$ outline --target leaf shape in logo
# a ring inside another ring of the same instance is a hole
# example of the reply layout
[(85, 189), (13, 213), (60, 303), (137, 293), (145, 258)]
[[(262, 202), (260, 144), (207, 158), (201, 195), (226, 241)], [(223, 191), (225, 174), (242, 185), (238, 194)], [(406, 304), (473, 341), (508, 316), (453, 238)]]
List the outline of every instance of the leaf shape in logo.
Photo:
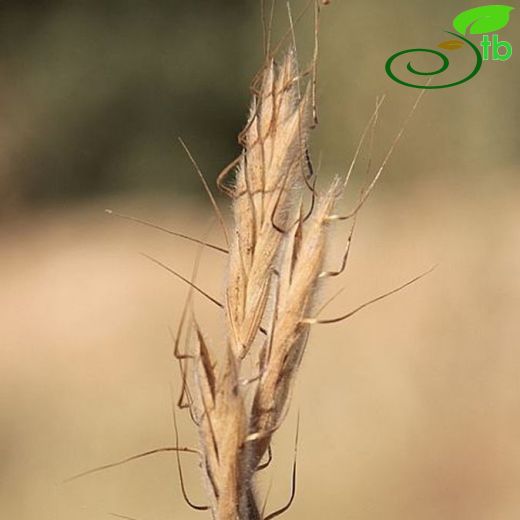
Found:
[(474, 8), (464, 11), (457, 15), (453, 21), (453, 26), (461, 35), (472, 34), (482, 34), (497, 31), (501, 29), (507, 25), (510, 17), (510, 12), (515, 8), (505, 5), (489, 5)]
[(454, 39), (456, 40), (446, 40), (436, 45), (440, 48), (451, 51), (452, 50), (456, 50), (464, 46), (464, 42), (460, 40)]

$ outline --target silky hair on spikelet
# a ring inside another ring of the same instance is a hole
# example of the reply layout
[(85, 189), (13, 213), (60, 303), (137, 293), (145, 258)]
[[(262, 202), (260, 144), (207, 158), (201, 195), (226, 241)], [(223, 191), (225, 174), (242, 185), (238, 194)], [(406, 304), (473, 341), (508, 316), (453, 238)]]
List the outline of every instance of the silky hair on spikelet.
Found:
[[(249, 119), (243, 133), (244, 148), (239, 160), (233, 187), (227, 190), (232, 200), (234, 230), (231, 231), (227, 280), (224, 296), (226, 345), (209, 345), (198, 328), (192, 411), (199, 429), (204, 472), (214, 518), (219, 520), (260, 519), (262, 515), (254, 485), (254, 476), (267, 453), (274, 433), (280, 425), (286, 412), (290, 393), (306, 345), (310, 325), (304, 321), (312, 312), (323, 266), (330, 217), (341, 190), (337, 179), (322, 195), (316, 192), (308, 154), (308, 139), (312, 121), (311, 91), (308, 85), (301, 95), (300, 77), (294, 49), (290, 49), (279, 65), (272, 59), (263, 71), (259, 92), (253, 99)], [(311, 212), (303, 208), (305, 191), (311, 189), (313, 199)], [(249, 368), (252, 356), (257, 374), (252, 379)], [(218, 355), (217, 350), (224, 350), (226, 355)]]
[[(181, 141), (208, 194), (224, 233), (226, 248), (135, 218), (109, 212), (117, 216), (144, 224), (228, 255), (222, 300), (213, 297), (195, 284), (201, 249), (190, 280), (155, 258), (147, 257), (191, 287), (174, 340), (174, 352), (179, 364), (182, 386), (177, 406), (187, 410), (198, 432), (199, 449), (181, 447), (175, 419), (176, 446), (152, 450), (75, 475), (72, 479), (160, 452), (172, 451), (176, 453), (182, 492), (187, 503), (196, 510), (211, 512), (213, 520), (271, 520), (285, 512), (294, 500), (296, 480), (296, 456), (293, 467), (291, 496), (285, 505), (266, 515), (256, 487), (256, 474), (270, 464), (272, 438), (287, 416), (291, 394), (313, 323), (336, 323), (350, 317), (362, 309), (408, 286), (427, 274), (430, 270), (336, 318), (317, 319), (318, 294), (328, 278), (340, 275), (346, 268), (356, 216), (372, 191), (424, 92), (420, 93), (403, 126), (391, 144), (380, 166), (350, 212), (343, 216), (335, 213), (335, 206), (346, 188), (368, 131), (374, 129), (383, 97), (377, 100), (375, 110), (365, 128), (344, 179), (334, 178), (324, 190), (316, 190), (316, 178), (309, 155), (309, 136), (315, 121), (317, 39), (311, 74), (306, 85), (303, 80), (309, 74), (299, 72), (294, 42), (278, 63), (271, 57), (277, 53), (266, 50), (266, 61), (255, 82), (249, 117), (239, 137), (243, 152), (218, 176), (217, 185), (230, 198), (233, 218), (232, 229), (228, 228), (213, 194), (186, 145)], [(194, 314), (191, 302), (195, 290), (220, 308), (225, 329), (223, 342), (216, 342), (206, 338)], [(180, 452), (198, 455), (208, 500), (206, 505), (197, 505), (189, 499), (183, 481)], [(324, 269), (331, 224), (349, 219), (353, 221), (340, 268), (334, 271)], [(186, 343), (185, 352), (180, 347), (183, 338)]]

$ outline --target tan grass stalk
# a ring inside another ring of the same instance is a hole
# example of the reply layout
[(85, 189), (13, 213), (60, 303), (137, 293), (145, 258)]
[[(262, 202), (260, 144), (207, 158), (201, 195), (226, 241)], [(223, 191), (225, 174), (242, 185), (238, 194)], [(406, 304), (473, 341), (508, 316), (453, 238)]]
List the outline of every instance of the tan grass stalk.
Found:
[[(255, 474), (266, 465), (263, 461), (270, 456), (271, 439), (286, 417), (293, 385), (305, 350), (311, 326), (316, 323), (334, 323), (347, 318), (368, 305), (412, 283), (415, 279), (337, 318), (324, 320), (316, 318), (317, 296), (327, 278), (337, 276), (345, 269), (353, 228), (350, 233), (340, 271), (324, 270), (330, 227), (333, 223), (355, 217), (371, 193), (404, 129), (398, 133), (380, 167), (352, 211), (342, 216), (335, 213), (335, 204), (347, 186), (365, 137), (374, 126), (382, 100), (376, 101), (376, 108), (366, 128), (344, 179), (334, 179), (326, 190), (318, 191), (308, 152), (309, 132), (317, 120), (315, 109), (317, 42), (308, 85), (301, 85), (306, 74), (299, 71), (294, 44), (294, 25), (290, 14), (293, 43), (279, 64), (270, 58), (255, 81), (256, 89), (247, 123), (240, 135), (243, 152), (219, 177), (219, 185), (232, 200), (233, 228), (228, 230), (216, 200), (185, 144), (181, 142), (202, 181), (224, 231), (227, 248), (222, 248), (132, 217), (120, 216), (204, 245), (228, 255), (226, 287), (221, 302), (199, 288), (194, 279), (189, 280), (156, 259), (150, 259), (189, 285), (191, 289), (175, 342), (175, 354), (178, 359), (182, 378), (182, 390), (178, 405), (187, 409), (199, 432), (200, 450), (187, 449), (177, 446), (148, 452), (137, 457), (170, 449), (176, 452), (182, 489), (186, 501), (196, 510), (210, 510), (214, 520), (270, 520), (287, 510), (294, 496), (294, 490), (287, 505), (265, 517), (255, 486)], [(223, 344), (208, 341), (194, 316), (188, 319), (189, 302), (195, 290), (221, 309), (226, 330)], [(184, 451), (199, 454), (209, 503), (200, 507), (189, 500), (184, 487), (179, 454)], [(182, 335), (187, 339), (187, 352), (181, 353), (179, 347)], [(225, 178), (234, 169), (235, 175), (231, 186)]]
[[(270, 58), (255, 82), (256, 87), (247, 124), (241, 133), (242, 153), (219, 177), (218, 184), (232, 200), (233, 229), (228, 231), (216, 200), (189, 151), (181, 140), (202, 181), (225, 233), (226, 248), (173, 231), (137, 218), (114, 213), (118, 216), (203, 245), (228, 256), (226, 283), (222, 302), (199, 288), (194, 281), (200, 256), (196, 261), (191, 281), (158, 260), (149, 258), (190, 286), (190, 295), (181, 318), (174, 351), (179, 363), (183, 386), (177, 406), (187, 409), (199, 432), (200, 449), (179, 447), (176, 422), (176, 446), (156, 449), (76, 475), (73, 479), (156, 453), (173, 451), (177, 454), (182, 491), (187, 502), (196, 510), (210, 510), (214, 520), (271, 520), (287, 510), (294, 497), (282, 508), (265, 516), (255, 486), (255, 474), (266, 466), (265, 459), (270, 459), (272, 438), (287, 414), (292, 389), (305, 349), (311, 326), (316, 323), (333, 323), (346, 319), (365, 307), (414, 282), (419, 277), (360, 306), (338, 318), (317, 319), (320, 286), (345, 270), (353, 229), (352, 225), (341, 267), (338, 271), (324, 269), (330, 225), (354, 217), (365, 203), (403, 132), (404, 126), (393, 141), (380, 167), (352, 210), (344, 216), (335, 213), (335, 204), (346, 188), (366, 136), (374, 127), (382, 100), (378, 100), (344, 179), (334, 179), (326, 190), (318, 191), (308, 152), (309, 132), (317, 120), (315, 109), (317, 43), (308, 84), (304, 86), (296, 57), (294, 42), (279, 64)], [(218, 344), (206, 338), (194, 316), (189, 318), (190, 301), (195, 290), (221, 309), (226, 330), (224, 343)], [(209, 503), (199, 506), (188, 500), (182, 477), (179, 453), (191, 453), (199, 456)], [(180, 352), (181, 336), (187, 340), (187, 352)], [(235, 177), (231, 186), (225, 178), (235, 168)], [(407, 120), (416, 108), (424, 90), (419, 96)]]
[(313, 210), (307, 213), (303, 201), (314, 180), (308, 157), (308, 136), (312, 122), (311, 89), (307, 87), (300, 95), (300, 76), (294, 49), (290, 49), (280, 64), (270, 61), (263, 71), (259, 91), (253, 100), (249, 119), (243, 134), (244, 149), (240, 158), (233, 187), (227, 190), (232, 198), (234, 228), (230, 235), (230, 246), (224, 308), (227, 331), (225, 345), (215, 345), (208, 342), (195, 323), (197, 349), (192, 367), (195, 390), (190, 406), (200, 434), (204, 473), (213, 517), (219, 520), (241, 520), (260, 519), (262, 515), (254, 486), (254, 477), (287, 410), (290, 393), (306, 345), (310, 325), (304, 320), (312, 315), (324, 262), (328, 227), (341, 184), (337, 180), (322, 194), (312, 192)]

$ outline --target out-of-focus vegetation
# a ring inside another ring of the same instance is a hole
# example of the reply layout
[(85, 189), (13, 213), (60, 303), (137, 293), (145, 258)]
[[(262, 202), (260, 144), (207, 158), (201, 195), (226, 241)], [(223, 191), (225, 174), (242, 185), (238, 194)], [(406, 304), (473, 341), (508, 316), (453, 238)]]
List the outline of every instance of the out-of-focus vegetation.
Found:
[[(192, 143), (202, 163), (212, 170), (228, 161), (236, 151), (234, 135), (242, 123), (248, 92), (243, 88), (248, 71), (243, 64), (249, 51), (244, 44), (246, 28), (252, 14), (243, 1), (191, 2), (149, 1), (133, 2), (113, 1), (109, 2), (2, 2), (0, 9), (0, 82), (2, 144), (0, 157), (1, 195), (4, 204), (28, 203), (131, 190), (151, 190), (163, 187), (178, 191), (189, 188), (191, 176), (178, 174), (187, 164), (180, 157), (177, 136), (181, 135)], [(256, 38), (251, 38), (252, 48), (257, 44)]]
[[(211, 180), (237, 154), (236, 135), (247, 115), (249, 82), (261, 63), (262, 45), (259, 1), (150, 1), (114, 2), (2, 2), (0, 6), (0, 194), (3, 209), (105, 193), (168, 190), (177, 193), (195, 189), (195, 179), (177, 142), (178, 135), (185, 138)], [(441, 41), (459, 7), (450, 2), (408, 2), (335, 2), (323, 12), (319, 94), (322, 122), (315, 139), (315, 156), (322, 154), (323, 171), (338, 172), (350, 157), (361, 128), (379, 94), (389, 93), (376, 150), (382, 152), (401, 122), (417, 92), (391, 82), (384, 73), (385, 58), (397, 50), (419, 46), (433, 47)], [(519, 161), (516, 126), (520, 107), (516, 87), (519, 73), (514, 58), (506, 63), (487, 63), (476, 79), (459, 87), (430, 93), (414, 121), (406, 145), (396, 156), (391, 181), (409, 182), (412, 177), (455, 175), (469, 181), (483, 175), (499, 176)], [(303, 56), (310, 59), (312, 9), (297, 28)], [(276, 12), (275, 41), (288, 27), (285, 4), (281, 2)], [(515, 12), (509, 27), (500, 34), (516, 45)], [(308, 3), (297, 0), (292, 3), (295, 18)]]

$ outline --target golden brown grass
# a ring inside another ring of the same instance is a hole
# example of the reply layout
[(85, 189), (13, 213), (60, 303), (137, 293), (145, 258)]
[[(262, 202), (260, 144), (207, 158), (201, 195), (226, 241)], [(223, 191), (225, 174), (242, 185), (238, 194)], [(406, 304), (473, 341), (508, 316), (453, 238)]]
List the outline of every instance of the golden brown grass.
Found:
[[(184, 280), (220, 307), (224, 315), (225, 339), (220, 343), (207, 339), (193, 314), (186, 324), (184, 312), (175, 346), (184, 383), (178, 405), (187, 409), (199, 432), (201, 465), (210, 504), (206, 506), (196, 506), (186, 499), (195, 509), (211, 510), (213, 518), (220, 520), (271, 520), (286, 511), (294, 500), (296, 471), (294, 466), (291, 498), (285, 506), (266, 516), (255, 486), (255, 475), (270, 462), (272, 437), (281, 426), (289, 407), (291, 393), (313, 324), (341, 322), (370, 303), (364, 304), (343, 316), (326, 320), (316, 318), (318, 296), (327, 279), (341, 274), (346, 267), (353, 225), (340, 270), (326, 270), (324, 266), (329, 238), (329, 227), (336, 222), (355, 218), (377, 182), (404, 128), (398, 133), (380, 167), (352, 210), (342, 217), (333, 210), (347, 186), (369, 127), (374, 128), (383, 98), (379, 99), (344, 179), (335, 178), (326, 189), (318, 190), (309, 152), (309, 134), (317, 121), (315, 105), (318, 16), (319, 8), (316, 2), (316, 43), (311, 77), (306, 85), (297, 60), (292, 15), (288, 13), (294, 42), (278, 64), (267, 46), (265, 64), (253, 84), (253, 97), (248, 122), (239, 136), (243, 149), (241, 154), (219, 177), (217, 184), (232, 200), (233, 226), (230, 231), (192, 155), (181, 141), (201, 177), (222, 226), (228, 249), (227, 278), (222, 303), (197, 287), (194, 281)], [(414, 282), (417, 278), (371, 301), (376, 301)], [(181, 353), (179, 346), (184, 333), (188, 348)], [(236, 170), (231, 182), (227, 177), (235, 166)]]
[[(291, 496), (284, 506), (268, 514), (256, 488), (256, 474), (270, 465), (272, 438), (282, 424), (289, 408), (291, 394), (313, 324), (341, 322), (371, 303), (380, 300), (417, 280), (420, 276), (395, 289), (372, 300), (339, 317), (325, 320), (317, 318), (320, 291), (327, 279), (340, 275), (346, 268), (354, 224), (351, 228), (340, 269), (331, 271), (325, 267), (330, 227), (338, 222), (355, 218), (371, 193), (404, 129), (398, 133), (378, 170), (351, 211), (341, 216), (334, 207), (347, 187), (368, 130), (374, 128), (383, 98), (377, 100), (375, 110), (362, 136), (351, 164), (343, 179), (334, 178), (327, 188), (319, 190), (309, 151), (309, 135), (317, 120), (315, 103), (317, 45), (309, 72), (301, 72), (297, 61), (292, 17), (289, 12), (293, 42), (279, 64), (267, 49), (265, 64), (253, 83), (253, 99), (247, 124), (239, 136), (243, 151), (219, 177), (217, 184), (232, 200), (233, 226), (229, 229), (213, 194), (186, 145), (181, 141), (209, 196), (225, 237), (226, 248), (131, 217), (119, 215), (199, 244), (202, 248), (190, 280), (154, 257), (144, 255), (192, 287), (174, 339), (174, 353), (179, 363), (182, 387), (177, 407), (187, 410), (198, 432), (199, 448), (180, 447), (175, 420), (176, 445), (147, 451), (113, 464), (104, 465), (75, 476), (69, 480), (161, 452), (175, 451), (184, 499), (196, 511), (210, 511), (214, 520), (271, 520), (287, 511), (294, 500), (296, 488), (296, 453), (293, 467)], [(222, 302), (198, 286), (196, 280), (200, 258), (204, 245), (227, 255), (227, 274)], [(193, 311), (193, 291), (197, 291), (222, 310), (225, 329), (225, 339), (220, 343), (207, 338)], [(180, 457), (181, 452), (196, 454), (203, 474), (208, 504), (198, 505), (190, 500), (185, 488)], [(311, 70), (311, 79), (303, 85)]]
[[(272, 59), (264, 71), (259, 92), (254, 98), (250, 117), (243, 135), (244, 147), (233, 187), (227, 189), (233, 200), (234, 227), (231, 234), (224, 308), (226, 331), (225, 345), (206, 340), (195, 321), (197, 344), (191, 364), (195, 383), (189, 407), (200, 434), (204, 470), (213, 516), (221, 520), (264, 518), (254, 487), (254, 477), (268, 451), (273, 434), (279, 427), (287, 408), (291, 389), (304, 351), (310, 326), (306, 321), (312, 314), (324, 261), (329, 217), (340, 192), (337, 180), (321, 195), (311, 187), (315, 177), (309, 162), (307, 140), (312, 118), (310, 90), (299, 96), (300, 76), (294, 50), (290, 50), (279, 66)], [(304, 209), (304, 189), (312, 190), (312, 208)]]
[[(229, 230), (216, 200), (185, 143), (181, 142), (208, 192), (226, 241), (226, 249), (195, 238), (190, 240), (227, 254), (227, 274), (222, 303), (198, 286), (195, 280), (199, 263), (197, 259), (191, 281), (154, 257), (149, 258), (185, 282), (221, 309), (226, 334), (222, 342), (207, 338), (193, 311), (191, 291), (174, 340), (183, 386), (177, 405), (188, 412), (199, 434), (199, 449), (179, 447), (178, 432), (176, 446), (148, 451), (121, 462), (125, 462), (163, 451), (176, 451), (183, 496), (193, 509), (211, 512), (215, 520), (270, 520), (284, 513), (294, 501), (296, 481), (296, 459), (294, 463), (290, 500), (284, 506), (268, 515), (256, 488), (256, 474), (270, 464), (272, 440), (288, 412), (291, 394), (312, 324), (341, 322), (366, 306), (369, 302), (340, 317), (324, 320), (316, 317), (319, 291), (328, 279), (345, 271), (353, 230), (352, 226), (340, 270), (326, 270), (325, 265), (330, 226), (338, 222), (355, 218), (377, 182), (403, 130), (398, 133), (380, 167), (352, 210), (344, 216), (335, 213), (336, 203), (347, 186), (368, 129), (374, 127), (382, 100), (378, 101), (344, 179), (335, 178), (327, 188), (319, 190), (309, 151), (309, 135), (316, 122), (315, 100), (317, 45), (307, 84), (303, 81), (309, 74), (300, 70), (296, 55), (292, 18), (289, 12), (293, 43), (278, 64), (268, 47), (265, 64), (253, 83), (253, 97), (248, 122), (238, 138), (243, 148), (241, 155), (220, 175), (217, 184), (232, 200), (233, 225)], [(197, 453), (204, 478), (208, 505), (197, 505), (188, 498), (183, 481), (180, 459), (181, 452)], [(400, 287), (373, 300), (377, 301), (415, 281), (418, 277)], [(114, 466), (110, 464), (95, 471)]]
[[(319, 190), (309, 151), (309, 134), (317, 121), (315, 105), (317, 38), (311, 78), (304, 84), (309, 72), (301, 72), (297, 61), (293, 21), (289, 11), (293, 43), (278, 64), (267, 45), (265, 63), (253, 84), (253, 98), (248, 121), (239, 138), (243, 151), (219, 177), (217, 184), (232, 200), (233, 226), (229, 229), (211, 190), (186, 145), (181, 141), (209, 196), (225, 237), (226, 249), (131, 217), (118, 216), (143, 223), (227, 254), (227, 278), (222, 302), (197, 286), (198, 257), (191, 280), (154, 258), (150, 259), (192, 287), (173, 343), (183, 382), (178, 407), (187, 410), (198, 432), (199, 449), (180, 447), (176, 422), (176, 446), (146, 451), (114, 464), (108, 464), (87, 472), (99, 471), (157, 453), (171, 451), (176, 453), (184, 500), (195, 510), (210, 511), (215, 520), (270, 520), (284, 513), (291, 505), (295, 496), (296, 476), (296, 458), (294, 463), (290, 498), (286, 505), (267, 515), (256, 487), (256, 474), (267, 467), (271, 460), (271, 444), (289, 409), (291, 394), (304, 353), (312, 324), (341, 322), (366, 306), (412, 283), (419, 277), (337, 318), (322, 320), (316, 317), (319, 291), (328, 278), (338, 276), (345, 270), (354, 226), (352, 226), (340, 270), (326, 270), (325, 265), (330, 225), (355, 218), (377, 182), (404, 128), (398, 133), (380, 167), (352, 210), (343, 216), (335, 213), (335, 206), (347, 186), (369, 128), (374, 128), (382, 100), (377, 100), (375, 108), (344, 179), (335, 178), (326, 189)], [(194, 289), (221, 309), (225, 328), (225, 339), (219, 343), (206, 337), (193, 312), (192, 301)], [(188, 498), (182, 474), (180, 453), (196, 453), (203, 474), (208, 505), (197, 505)], [(316, 36), (319, 9), (316, 2)]]
[[(244, 151), (234, 163), (237, 168), (231, 184), (226, 178), (232, 168), (227, 168), (219, 179), (219, 187), (232, 198), (233, 228), (228, 232), (214, 198), (210, 195), (228, 243), (227, 279), (222, 303), (217, 301), (198, 288), (193, 280), (187, 282), (222, 308), (226, 332), (223, 344), (206, 338), (195, 317), (183, 315), (177, 336), (176, 352), (183, 377), (183, 388), (179, 406), (187, 408), (199, 432), (201, 464), (210, 505), (192, 507), (211, 510), (213, 517), (219, 520), (255, 520), (275, 518), (289, 507), (294, 497), (295, 472), (293, 476), (293, 491), (287, 505), (266, 516), (255, 488), (255, 475), (267, 465), (261, 461), (269, 457), (272, 438), (281, 425), (288, 410), (291, 392), (305, 350), (311, 324), (320, 322), (315, 316), (320, 289), (329, 277), (338, 276), (346, 267), (348, 246), (339, 272), (324, 269), (330, 227), (334, 222), (354, 218), (377, 181), (402, 131), (398, 135), (381, 167), (353, 210), (346, 217), (334, 214), (335, 205), (348, 183), (359, 149), (344, 180), (334, 179), (327, 189), (316, 189), (316, 175), (310, 161), (308, 139), (314, 120), (313, 92), (315, 77), (304, 87), (295, 48), (291, 47), (279, 64), (269, 55), (257, 80), (249, 120), (239, 138)], [(182, 334), (187, 337), (187, 349), (181, 353), (179, 347)], [(343, 316), (321, 322), (330, 323), (346, 319), (357, 310)], [(381, 100), (378, 104), (368, 126), (376, 120)]]

